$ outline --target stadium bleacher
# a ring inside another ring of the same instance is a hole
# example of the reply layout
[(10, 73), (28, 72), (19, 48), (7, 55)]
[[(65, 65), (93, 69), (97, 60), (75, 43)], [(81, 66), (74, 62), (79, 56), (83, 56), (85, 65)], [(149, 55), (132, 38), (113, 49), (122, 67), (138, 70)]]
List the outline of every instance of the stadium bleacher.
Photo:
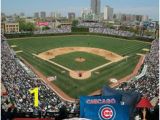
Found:
[[(2, 96), (1, 104), (2, 118), (6, 119), (8, 118), (9, 119), (19, 117), (32, 117), (43, 118), (47, 117), (58, 118), (70, 118), (74, 117), (79, 116), (79, 104), (75, 103), (71, 103), (61, 100), (46, 84), (41, 81), (37, 79), (33, 80), (16, 60), (17, 58), (14, 53), (10, 48), (5, 37), (2, 34), (1, 39), (2, 39), (1, 44), (1, 63), (2, 75), (1, 79), (4, 86), (7, 91), (7, 96)], [(143, 96), (147, 96), (151, 102), (154, 98), (154, 108), (150, 110), (146, 113), (150, 115), (150, 120), (156, 120), (157, 112), (159, 107), (158, 103), (159, 83), (159, 52), (158, 54), (159, 48), (159, 40), (157, 40), (157, 39), (152, 42), (150, 52), (146, 55), (144, 65), (147, 65), (147, 69), (146, 74), (139, 79), (135, 81), (136, 80), (131, 80), (131, 81), (125, 84), (119, 86), (118, 89), (125, 90), (133, 90), (140, 93)], [(33, 107), (33, 98), (30, 94), (28, 90), (37, 86), (40, 88), (40, 100), (40, 104), (38, 108)], [(90, 31), (93, 32), (101, 32), (105, 33), (106, 32), (112, 34), (124, 35), (125, 35), (129, 36), (133, 34), (127, 32), (125, 33), (117, 33), (116, 31), (105, 29), (96, 28), (91, 28)], [(138, 111), (137, 109), (136, 113), (140, 113), (139, 109)], [(35, 74), (34, 78), (38, 77)], [(61, 115), (63, 114), (65, 110), (66, 114)]]
[(134, 80), (130, 81), (127, 85), (122, 87), (121, 89), (127, 90), (132, 89), (140, 93), (145, 96), (146, 96), (151, 100), (155, 97), (157, 97), (159, 92), (159, 52), (158, 54), (159, 48), (159, 40), (154, 40), (152, 43), (150, 51), (145, 57), (145, 61), (144, 64), (148, 66), (147, 69), (146, 74), (144, 76), (137, 80)]
[[(76, 103), (70, 103), (62, 100), (44, 83), (40, 80), (36, 79), (32, 79), (17, 61), (16, 59), (17, 59), (15, 55), (11, 49), (10, 49), (8, 44), (4, 39), (1, 44), (2, 56), (1, 58), (2, 62), (2, 81), (8, 93), (8, 97), (6, 98), (1, 98), (5, 100), (3, 100), (1, 105), (2, 107), (2, 112), (6, 113), (6, 117), (13, 117), (11, 116), (10, 115), (10, 111), (12, 115), (15, 111), (18, 113), (27, 113), (34, 112), (32, 113), (36, 115), (40, 112), (53, 112), (58, 113), (63, 106), (67, 106), (66, 107), (67, 112), (75, 112), (76, 108)], [(40, 94), (39, 99), (41, 101), (38, 108), (35, 108), (33, 105), (33, 98), (31, 94), (29, 93), (29, 89), (36, 87), (38, 85)], [(34, 78), (38, 77), (35, 74)], [(23, 118), (23, 114), (21, 114), (22, 116)], [(10, 106), (8, 105), (11, 104)]]

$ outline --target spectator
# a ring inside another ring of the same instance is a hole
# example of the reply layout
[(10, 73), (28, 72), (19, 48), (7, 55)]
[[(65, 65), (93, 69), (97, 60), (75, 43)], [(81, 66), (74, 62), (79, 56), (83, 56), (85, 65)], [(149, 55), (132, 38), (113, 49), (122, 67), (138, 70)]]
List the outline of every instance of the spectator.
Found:
[[(20, 64), (16, 57), (14, 53), (10, 48), (6, 40), (3, 40), (1, 46), (1, 58), (2, 62), (1, 66), (2, 70), (2, 76), (1, 78), (4, 85), (8, 93), (8, 98), (2, 97), (2, 107), (3, 111), (6, 110), (8, 115), (7, 115), (9, 118), (12, 112), (12, 108), (11, 107), (8, 111), (8, 104), (12, 103), (16, 108), (18, 110), (14, 111), (14, 113), (17, 111), (21, 111), (22, 113), (33, 112), (36, 116), (39, 110), (40, 111), (42, 112), (45, 111), (52, 111), (59, 112), (60, 109), (62, 105), (66, 106), (67, 111), (69, 112), (74, 111), (76, 103), (72, 103), (64, 101), (58, 96), (57, 96), (55, 92), (50, 89), (45, 83), (38, 79), (33, 79), (25, 70)], [(36, 109), (33, 105), (33, 96), (29, 93), (29, 89), (36, 88), (34, 87), (38, 87), (39, 89), (39, 105)], [(35, 76), (34, 74), (34, 78), (37, 78), (36, 74)]]
[(89, 28), (89, 32), (94, 33), (99, 33), (103, 34), (114, 35), (127, 37), (131, 37), (135, 34), (127, 31), (124, 31), (118, 30), (107, 28)]

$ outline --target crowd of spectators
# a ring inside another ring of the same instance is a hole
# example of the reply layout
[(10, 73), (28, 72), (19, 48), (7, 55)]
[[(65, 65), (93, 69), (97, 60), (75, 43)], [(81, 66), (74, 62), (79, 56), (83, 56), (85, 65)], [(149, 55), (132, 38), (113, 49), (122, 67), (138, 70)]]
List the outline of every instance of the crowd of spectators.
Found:
[(159, 89), (159, 40), (154, 40), (152, 43), (150, 51), (145, 57), (145, 59), (144, 64), (147, 65), (147, 70), (144, 76), (141, 78), (137, 80), (133, 80), (129, 81), (126, 85), (122, 85), (124, 86), (120, 88), (127, 90), (131, 89), (136, 91), (140, 93), (144, 96), (145, 96), (151, 100), (155, 98), (156, 97), (158, 97)]
[(92, 33), (98, 33), (110, 35), (120, 36), (127, 37), (133, 37), (133, 36), (149, 39), (154, 39), (154, 36), (144, 35), (145, 34), (141, 35), (137, 34), (133, 32), (121, 30), (120, 29), (116, 29), (108, 28), (104, 27), (103, 23), (97, 22), (81, 22), (76, 26), (79, 27), (84, 27), (89, 28), (89, 32)]
[[(125, 91), (132, 90), (138, 92), (143, 96), (148, 98), (153, 107), (152, 109), (147, 109), (146, 118), (150, 120), (158, 120), (159, 118), (159, 83), (159, 40), (157, 39), (152, 42), (150, 52), (145, 56), (144, 65), (147, 65), (147, 70), (144, 76), (138, 79), (132, 79), (131, 81), (124, 83), (123, 83), (116, 89), (120, 89)], [(142, 116), (142, 111), (141, 113), (140, 109), (136, 109), (136, 114), (137, 114), (135, 118), (137, 120), (140, 118), (144, 118)], [(138, 118), (136, 118), (137, 116)]]
[(89, 32), (92, 33), (98, 33), (110, 35), (122, 36), (126, 37), (130, 37), (134, 36), (134, 33), (127, 31), (118, 30), (114, 29), (106, 28), (89, 28)]
[(71, 33), (71, 27), (69, 26), (65, 26), (67, 27), (57, 28), (46, 30), (42, 30), (34, 31), (34, 34), (47, 34), (60, 33)]
[[(2, 64), (1, 65), (2, 71), (2, 75), (1, 79), (6, 89), (8, 94), (8, 98), (6, 97), (2, 97), (2, 104), (1, 102), (2, 111), (6, 112), (12, 107), (16, 108), (16, 111), (21, 112), (27, 113), (28, 112), (38, 113), (39, 112), (59, 112), (62, 107), (65, 106), (67, 111), (70, 113), (74, 113), (76, 111), (77, 107), (76, 103), (73, 103), (64, 101), (51, 90), (45, 83), (38, 79), (36, 79), (37, 77), (36, 75), (33, 77), (30, 76), (23, 68), (18, 62), (18, 61), (14, 53), (10, 48), (6, 40), (5, 41), (3, 37), (2, 40), (3, 38), (1, 45), (1, 60)], [(29, 93), (29, 90), (36, 87), (40, 88), (39, 89), (39, 105), (38, 107), (34, 107), (34, 96)], [(13, 105), (8, 105), (10, 103)]]
[[(26, 113), (31, 112), (35, 114), (37, 114), (40, 112), (60, 112), (61, 108), (65, 108), (67, 112), (74, 113), (79, 109), (77, 104), (75, 103), (68, 102), (64, 101), (51, 90), (45, 83), (38, 79), (36, 75), (31, 77), (24, 69), (19, 63), (15, 54), (9, 46), (4, 36), (1, 36), (2, 40), (1, 47), (1, 67), (2, 71), (1, 75), (2, 75), (1, 79), (8, 93), (8, 97), (6, 96), (2, 96), (1, 106), (2, 110), (2, 115), (6, 117), (3, 113), (11, 112)], [(151, 45), (151, 47), (150, 51), (145, 57), (145, 59), (144, 64), (147, 65), (147, 71), (145, 75), (141, 78), (137, 80), (132, 80), (128, 82), (124, 85), (119, 86), (119, 89), (126, 90), (134, 90), (140, 93), (144, 96), (146, 96), (151, 100), (158, 96), (159, 88), (159, 40), (154, 40)], [(89, 28), (90, 32), (100, 33), (107, 34), (125, 36), (131, 36), (134, 34), (133, 33), (122, 31), (118, 31), (113, 29), (103, 28)], [(36, 87), (40, 88), (39, 89), (39, 105), (37, 108), (33, 106), (34, 102), (33, 97), (34, 96), (29, 93), (30, 88), (31, 89)], [(62, 112), (64, 112), (63, 109)], [(9, 116), (8, 113), (7, 116)]]

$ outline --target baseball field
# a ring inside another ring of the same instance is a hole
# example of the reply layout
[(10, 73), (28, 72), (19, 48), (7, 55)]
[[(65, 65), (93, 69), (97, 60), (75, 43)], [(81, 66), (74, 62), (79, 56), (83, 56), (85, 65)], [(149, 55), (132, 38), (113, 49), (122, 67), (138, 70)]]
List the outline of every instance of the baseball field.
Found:
[(22, 58), (35, 68), (38, 71), (44, 75), (44, 76), (49, 77), (56, 76), (56, 79), (51, 82), (55, 85), (60, 89), (69, 96), (73, 98), (77, 98), (81, 95), (87, 95), (99, 89), (106, 84), (111, 84), (110, 78), (113, 78), (118, 80), (132, 73), (140, 58), (138, 54), (145, 54), (144, 49), (150, 49), (150, 43), (137, 41), (138, 40), (129, 40), (118, 38), (101, 36), (89, 35), (71, 35), (69, 36), (51, 36), (45, 37), (25, 38), (11, 39), (8, 41), (10, 45), (14, 50), (16, 52), (17, 56)]

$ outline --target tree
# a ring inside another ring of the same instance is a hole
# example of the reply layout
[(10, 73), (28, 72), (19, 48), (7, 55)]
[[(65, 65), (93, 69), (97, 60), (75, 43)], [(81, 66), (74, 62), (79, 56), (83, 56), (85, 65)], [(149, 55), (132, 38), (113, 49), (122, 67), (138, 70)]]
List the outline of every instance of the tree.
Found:
[(51, 29), (47, 26), (46, 26), (41, 29), (43, 30), (47, 30)]
[(26, 31), (34, 31), (35, 29), (35, 25), (32, 23), (28, 22), (27, 24), (26, 22)]
[(25, 20), (23, 19), (18, 19), (15, 21), (19, 22), (19, 29), (20, 31), (24, 31), (26, 26), (25, 24)]
[(72, 27), (76, 27), (78, 24), (78, 20), (73, 20), (72, 23)]
[(34, 24), (30, 22), (26, 22), (25, 19), (18, 19), (17, 22), (19, 22), (19, 30), (22, 31), (34, 31), (35, 29), (35, 25)]
[(20, 32), (21, 31), (34, 31), (35, 29), (35, 25), (33, 23), (27, 22), (29, 23), (24, 22), (20, 22), (19, 25)]

